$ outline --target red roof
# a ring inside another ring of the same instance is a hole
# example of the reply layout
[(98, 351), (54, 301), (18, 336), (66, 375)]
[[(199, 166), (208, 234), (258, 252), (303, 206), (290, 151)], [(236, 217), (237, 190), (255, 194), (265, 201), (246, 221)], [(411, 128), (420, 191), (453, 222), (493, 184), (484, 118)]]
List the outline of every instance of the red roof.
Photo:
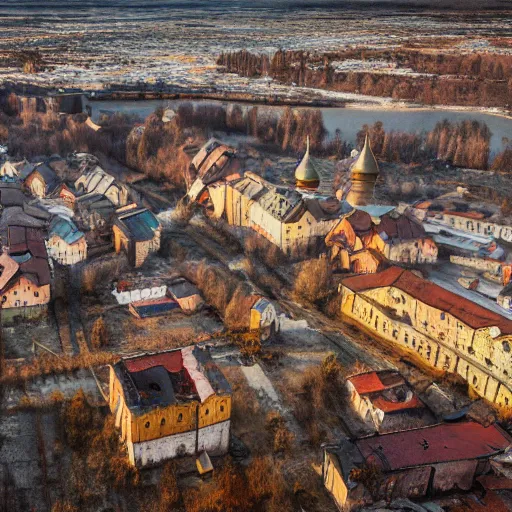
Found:
[(163, 366), (169, 373), (178, 373), (183, 367), (183, 360), (181, 350), (177, 350), (175, 351), (152, 355), (138, 357), (131, 359), (127, 359), (123, 360), (127, 370), (131, 373), (143, 371), (156, 366)]
[(373, 406), (381, 410), (385, 413), (389, 413), (406, 410), (424, 408), (424, 405), (418, 398), (414, 393), (412, 397), (409, 401), (402, 401), (394, 402), (387, 400), (382, 396), (380, 396), (372, 400)]
[(486, 428), (475, 422), (463, 422), (461, 423), (448, 423), (410, 430), (378, 435), (357, 440), (356, 444), (364, 458), (376, 464), (385, 470), (391, 471), (403, 468), (460, 460), (470, 460), (483, 457), (489, 457), (505, 450), (512, 441), (511, 437), (495, 424)]
[(353, 376), (348, 379), (354, 386), (356, 390), (359, 394), (365, 394), (383, 390), (387, 388), (382, 382), (376, 372), (371, 372)]
[(498, 326), (503, 334), (512, 334), (512, 321), (465, 298), (449, 291), (427, 280), (420, 278), (410, 271), (395, 267), (391, 267), (381, 272), (348, 278), (341, 282), (344, 286), (356, 292), (383, 287), (393, 286), (426, 304), (439, 310), (447, 312), (467, 325), (475, 329), (494, 326)]

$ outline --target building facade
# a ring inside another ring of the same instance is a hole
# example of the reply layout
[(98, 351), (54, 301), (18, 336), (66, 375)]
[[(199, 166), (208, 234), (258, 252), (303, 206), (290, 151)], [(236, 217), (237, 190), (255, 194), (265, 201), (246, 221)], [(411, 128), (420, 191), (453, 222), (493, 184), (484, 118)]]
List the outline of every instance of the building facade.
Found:
[(441, 370), (460, 374), (476, 392), (490, 401), (506, 407), (512, 405), (512, 381), (510, 371), (512, 360), (512, 321), (417, 276), (411, 272), (394, 266), (377, 274), (348, 278), (342, 281), (342, 304), (341, 309), (344, 320), (357, 326), (372, 335), (416, 354), (429, 364)]
[(122, 440), (126, 444), (130, 462), (139, 467), (152, 465), (175, 457), (198, 454), (205, 451), (210, 455), (224, 455), (229, 447), (231, 404), (231, 390), (228, 383), (205, 349), (192, 346), (186, 348), (122, 359), (110, 368), (110, 395), (109, 404)]

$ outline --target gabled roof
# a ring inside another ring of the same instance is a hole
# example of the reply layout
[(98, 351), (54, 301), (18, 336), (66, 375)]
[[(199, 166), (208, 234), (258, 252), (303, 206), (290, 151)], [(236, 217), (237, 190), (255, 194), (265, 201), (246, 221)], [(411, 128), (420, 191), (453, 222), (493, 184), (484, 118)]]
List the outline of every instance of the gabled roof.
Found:
[(18, 271), (19, 267), (18, 263), (14, 260), (6, 253), (2, 253), (0, 256), (0, 290), (3, 289), (10, 280), (16, 273)]
[(42, 177), (45, 183), (45, 190), (47, 194), (53, 192), (58, 186), (61, 182), (60, 178), (57, 175), (47, 164), (44, 163), (39, 165), (35, 168), (33, 172), (39, 173)]
[(503, 452), (511, 443), (512, 439), (508, 434), (495, 424), (485, 427), (475, 422), (462, 422), (458, 423), (447, 423), (415, 429), (378, 435), (360, 439), (354, 442), (367, 462), (371, 462), (376, 464), (386, 471), (392, 471), (411, 467), (463, 460), (471, 460), (490, 457)]
[(52, 220), (49, 227), (49, 236), (55, 235), (59, 237), (63, 240), (69, 245), (73, 244), (79, 240), (84, 237), (84, 233), (79, 230), (73, 222), (69, 219), (59, 216), (55, 216)]
[(127, 236), (136, 241), (145, 241), (152, 240), (155, 235), (155, 231), (159, 228), (160, 224), (158, 220), (152, 212), (145, 208), (136, 208), (124, 212), (118, 213), (115, 223)]
[(424, 238), (426, 235), (425, 230), (420, 221), (411, 216), (404, 214), (397, 217), (386, 213), (382, 218), (376, 229), (383, 239), (388, 240), (396, 239), (405, 240), (420, 238)]
[(352, 277), (343, 280), (341, 284), (355, 292), (361, 292), (372, 289), (392, 286), (404, 292), (422, 302), (432, 307), (450, 314), (473, 329), (478, 329), (495, 326), (499, 328), (502, 334), (512, 334), (512, 321), (465, 298), (449, 291), (427, 280), (420, 278), (410, 271), (397, 267), (390, 267), (382, 272)]

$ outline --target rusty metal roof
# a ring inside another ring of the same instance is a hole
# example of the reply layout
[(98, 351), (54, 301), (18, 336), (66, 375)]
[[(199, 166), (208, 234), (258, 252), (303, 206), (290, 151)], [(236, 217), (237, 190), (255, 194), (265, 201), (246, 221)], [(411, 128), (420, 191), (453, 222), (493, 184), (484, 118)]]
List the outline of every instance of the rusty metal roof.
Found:
[(463, 422), (459, 423), (447, 423), (415, 429), (373, 436), (357, 440), (356, 445), (365, 459), (376, 464), (386, 471), (392, 471), (409, 467), (427, 465), (452, 461), (469, 460), (489, 457), (503, 452), (511, 443), (512, 439), (508, 434), (495, 424), (485, 427), (475, 422)]
[(512, 321), (465, 298), (449, 291), (427, 280), (420, 278), (410, 271), (397, 267), (390, 267), (382, 272), (347, 278), (341, 282), (346, 287), (356, 292), (377, 288), (392, 286), (406, 293), (429, 306), (448, 313), (474, 329), (496, 326), (501, 330), (502, 334), (512, 334)]

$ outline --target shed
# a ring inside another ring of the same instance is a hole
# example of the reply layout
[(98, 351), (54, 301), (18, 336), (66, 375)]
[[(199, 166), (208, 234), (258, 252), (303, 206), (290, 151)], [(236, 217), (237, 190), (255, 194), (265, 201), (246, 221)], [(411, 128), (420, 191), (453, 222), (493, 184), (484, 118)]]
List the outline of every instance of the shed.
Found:
[(129, 310), (131, 314), (140, 319), (148, 318), (158, 316), (165, 315), (174, 310), (179, 308), (179, 304), (175, 301), (167, 297), (162, 297), (155, 299), (150, 299), (133, 302), (129, 304)]
[(179, 278), (172, 281), (167, 288), (167, 292), (169, 296), (176, 300), (182, 310), (188, 313), (193, 313), (203, 306), (204, 302), (197, 287), (184, 278)]

